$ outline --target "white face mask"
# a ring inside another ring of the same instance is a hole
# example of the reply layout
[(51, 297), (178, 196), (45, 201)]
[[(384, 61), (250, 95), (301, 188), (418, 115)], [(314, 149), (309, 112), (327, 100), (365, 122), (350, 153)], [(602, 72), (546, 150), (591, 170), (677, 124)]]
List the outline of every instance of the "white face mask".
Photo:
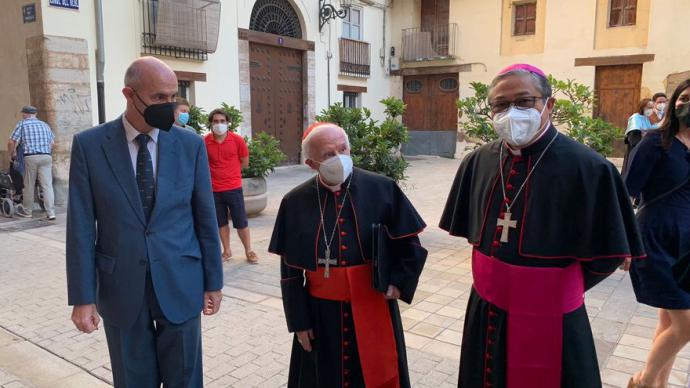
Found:
[(212, 127), (212, 129), (213, 133), (219, 136), (221, 136), (225, 134), (228, 130), (228, 125), (226, 124), (214, 124)]
[(653, 109), (649, 108), (644, 110), (644, 115), (648, 117), (650, 117), (653, 113)]
[(512, 106), (507, 111), (496, 114), (493, 119), (493, 124), (498, 136), (512, 146), (519, 147), (527, 144), (532, 141), (541, 129), (541, 117), (546, 108), (546, 103), (541, 112), (533, 108), (527, 109), (518, 109)]
[(666, 107), (666, 103), (660, 103), (656, 105), (657, 109), (657, 110), (659, 113), (663, 113)]
[(330, 185), (337, 185), (342, 184), (353, 171), (353, 161), (349, 155), (336, 155), (320, 163), (318, 170), (319, 174), (324, 182)]

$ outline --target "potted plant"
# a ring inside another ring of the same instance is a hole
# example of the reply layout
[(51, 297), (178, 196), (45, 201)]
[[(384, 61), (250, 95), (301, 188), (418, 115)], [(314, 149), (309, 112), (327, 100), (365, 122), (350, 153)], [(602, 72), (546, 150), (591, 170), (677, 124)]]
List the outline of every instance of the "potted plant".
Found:
[(243, 191), (245, 203), (246, 212), (248, 216), (253, 216), (257, 215), (267, 207), (267, 187), (265, 178), (274, 171), (274, 168), (286, 159), (286, 155), (280, 150), (280, 142), (274, 137), (264, 132), (260, 132), (251, 139), (245, 137), (249, 152), (249, 166), (242, 170)]

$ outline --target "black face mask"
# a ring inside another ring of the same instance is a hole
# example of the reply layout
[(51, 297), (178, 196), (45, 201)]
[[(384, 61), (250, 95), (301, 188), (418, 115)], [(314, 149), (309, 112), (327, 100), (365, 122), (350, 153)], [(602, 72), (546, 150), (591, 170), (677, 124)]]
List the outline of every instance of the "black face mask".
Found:
[(166, 131), (170, 130), (175, 120), (174, 113), (176, 106), (175, 102), (164, 103), (147, 105), (141, 98), (136, 91), (133, 92), (146, 108), (143, 113), (135, 106), (137, 110), (144, 118), (147, 124), (155, 128)]
[(675, 111), (675, 115), (678, 119), (681, 122), (685, 123), (686, 126), (690, 127), (690, 102), (686, 103), (685, 103), (679, 107), (677, 106)]

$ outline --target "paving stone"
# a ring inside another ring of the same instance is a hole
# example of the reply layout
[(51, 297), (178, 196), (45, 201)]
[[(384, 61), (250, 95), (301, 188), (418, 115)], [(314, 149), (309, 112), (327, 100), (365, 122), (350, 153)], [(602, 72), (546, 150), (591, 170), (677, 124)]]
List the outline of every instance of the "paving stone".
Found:
[[(215, 316), (202, 318), (205, 386), (213, 388), (252, 387), (272, 388), (286, 386), (290, 353), (293, 336), (287, 332), (280, 293), (279, 258), (266, 252), (279, 203), (286, 192), (313, 175), (306, 167), (292, 166), (278, 169), (268, 180), (269, 200), (267, 210), (250, 220), (254, 247), (261, 259), (259, 265), (247, 265), (239, 239), (231, 239), (231, 247), (237, 256), (223, 267), (226, 283), (221, 311)], [(69, 320), (71, 311), (66, 302), (64, 259), (65, 220), (62, 208), (56, 225), (22, 220), (17, 224), (0, 219), (0, 237), (3, 249), (0, 258), (0, 327), (11, 330), (13, 334), (0, 330), (0, 361), (17, 358), (12, 346), (36, 345), (34, 357), (56, 357), (66, 364), (52, 372), (48, 366), (38, 369), (40, 379), (55, 373), (51, 387), (73, 378), (75, 387), (79, 387), (79, 379), (93, 379), (95, 387), (113, 381), (103, 329), (90, 335), (80, 334)], [(430, 253), (413, 305), (400, 304), (405, 330), (412, 387), (444, 388), (457, 386), (459, 359), (464, 316), (472, 284), (471, 265), (471, 246), (464, 240), (452, 237), (436, 227), (453, 177), (460, 161), (440, 158), (421, 159), (411, 161), (408, 181), (403, 188), (429, 226), (420, 239)], [(641, 367), (648, 353), (658, 317), (657, 309), (636, 303), (628, 274), (618, 271), (585, 294), (604, 383), (608, 388), (625, 386), (630, 375)], [(669, 387), (687, 386), (690, 366), (690, 347), (685, 347), (674, 365)], [(23, 374), (22, 366), (11, 366), (7, 363), (0, 365), (0, 385), (12, 387), (34, 386)], [(34, 358), (24, 364), (36, 363)]]

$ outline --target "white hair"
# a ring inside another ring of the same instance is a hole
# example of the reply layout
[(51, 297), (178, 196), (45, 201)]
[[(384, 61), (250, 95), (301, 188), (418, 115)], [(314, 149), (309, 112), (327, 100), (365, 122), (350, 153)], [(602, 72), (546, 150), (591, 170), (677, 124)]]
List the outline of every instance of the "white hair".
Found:
[(324, 130), (328, 128), (335, 128), (339, 129), (344, 136), (349, 150), (350, 146), (349, 137), (343, 128), (335, 124), (325, 122), (327, 123), (320, 123), (315, 125), (311, 129), (307, 134), (302, 141), (301, 145), (302, 153), (304, 160), (312, 159), (312, 151), (311, 141), (315, 136), (315, 134), (319, 133)]

